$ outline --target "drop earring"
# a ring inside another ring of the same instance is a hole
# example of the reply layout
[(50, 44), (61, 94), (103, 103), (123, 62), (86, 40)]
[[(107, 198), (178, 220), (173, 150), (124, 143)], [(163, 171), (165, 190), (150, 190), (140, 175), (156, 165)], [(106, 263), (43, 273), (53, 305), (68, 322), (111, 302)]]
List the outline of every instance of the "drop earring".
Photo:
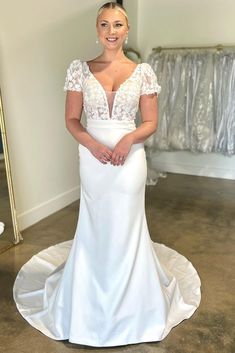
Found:
[(97, 37), (96, 42), (97, 45), (99, 43), (99, 39)]
[(128, 37), (126, 37), (125, 42), (126, 45), (128, 42)]

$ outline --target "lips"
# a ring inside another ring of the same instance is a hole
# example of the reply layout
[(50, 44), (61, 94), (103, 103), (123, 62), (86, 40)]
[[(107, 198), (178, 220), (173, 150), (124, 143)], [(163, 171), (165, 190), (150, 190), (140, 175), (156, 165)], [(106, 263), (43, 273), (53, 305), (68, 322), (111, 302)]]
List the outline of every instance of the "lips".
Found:
[(109, 42), (114, 42), (119, 38), (115, 37), (110, 37), (106, 38)]

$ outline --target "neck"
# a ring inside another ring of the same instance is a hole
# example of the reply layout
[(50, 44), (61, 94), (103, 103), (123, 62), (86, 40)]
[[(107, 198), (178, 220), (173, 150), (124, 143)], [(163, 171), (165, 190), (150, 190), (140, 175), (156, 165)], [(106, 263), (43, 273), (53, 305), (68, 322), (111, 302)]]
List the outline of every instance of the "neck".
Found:
[(119, 61), (123, 59), (126, 59), (126, 56), (125, 56), (122, 48), (117, 49), (119, 50), (112, 50), (104, 49), (104, 50), (100, 56), (99, 59), (105, 61), (109, 62), (114, 61)]

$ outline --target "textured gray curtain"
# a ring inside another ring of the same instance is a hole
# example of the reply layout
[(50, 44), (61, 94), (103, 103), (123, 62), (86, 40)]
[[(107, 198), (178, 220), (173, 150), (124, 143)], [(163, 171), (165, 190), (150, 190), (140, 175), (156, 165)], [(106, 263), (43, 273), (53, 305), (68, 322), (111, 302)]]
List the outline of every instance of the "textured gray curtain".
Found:
[(187, 150), (195, 152), (215, 152), (227, 155), (231, 155), (235, 154), (235, 50), (227, 49), (220, 50), (214, 49), (186, 49), (182, 50), (163, 50), (159, 53), (153, 51), (149, 56), (147, 60), (154, 70), (158, 78), (158, 83), (161, 85), (162, 89), (158, 99), (159, 107), (159, 122), (157, 132), (147, 139), (145, 144), (149, 153), (157, 151), (164, 151)]

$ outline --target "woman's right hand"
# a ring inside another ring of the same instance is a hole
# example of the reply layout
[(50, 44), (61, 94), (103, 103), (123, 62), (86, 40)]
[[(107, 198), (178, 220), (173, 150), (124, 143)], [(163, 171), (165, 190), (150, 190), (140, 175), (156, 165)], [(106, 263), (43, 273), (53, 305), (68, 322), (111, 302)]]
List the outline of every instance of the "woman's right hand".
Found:
[(101, 163), (106, 164), (109, 162), (112, 156), (112, 150), (111, 150), (105, 145), (99, 142), (94, 142), (89, 148), (89, 150), (95, 158), (97, 158)]

